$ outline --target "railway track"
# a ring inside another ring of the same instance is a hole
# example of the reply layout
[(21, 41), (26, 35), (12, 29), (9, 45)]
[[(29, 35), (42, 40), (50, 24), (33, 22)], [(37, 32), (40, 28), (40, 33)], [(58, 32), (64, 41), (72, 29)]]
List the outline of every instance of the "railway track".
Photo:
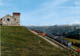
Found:
[(44, 37), (39, 34), (41, 33), (31, 30), (29, 30), (35, 32), (35, 34), (37, 34), (42, 37), (47, 39), (59, 46), (60, 48), (68, 50), (77, 52), (77, 49), (73, 48), (74, 47), (69, 47), (62, 44), (53, 39), (51, 39), (51, 38), (46, 36)]
[(77, 50), (76, 49), (72, 47), (68, 47), (58, 42), (57, 41), (46, 36), (47, 39), (55, 43), (61, 47), (65, 49), (71, 50), (72, 51), (76, 51), (77, 53)]
[(50, 38), (46, 36), (45, 38), (46, 38), (51, 41), (53, 42), (64, 49), (65, 47), (66, 49), (66, 47), (53, 39)]
[(70, 47), (70, 49), (77, 52), (77, 49), (75, 49), (72, 47)]
[[(63, 49), (69, 50), (74, 53), (71, 53), (71, 56), (74, 56), (73, 54), (75, 54), (75, 56), (79, 56), (76, 54), (77, 53), (77, 49), (74, 48), (73, 47), (69, 47), (62, 44), (53, 39), (49, 38), (49, 37), (45, 36), (45, 38), (47, 38), (49, 40), (55, 43), (55, 44), (57, 44), (59, 47)], [(76, 53), (75, 52), (76, 52)]]

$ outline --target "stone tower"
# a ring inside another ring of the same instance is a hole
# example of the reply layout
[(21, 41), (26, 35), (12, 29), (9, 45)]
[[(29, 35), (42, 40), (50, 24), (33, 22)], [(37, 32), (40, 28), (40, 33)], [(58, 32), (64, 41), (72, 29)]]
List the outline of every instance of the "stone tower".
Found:
[(14, 21), (15, 19), (14, 25), (20, 25), (20, 13), (13, 13)]
[(20, 25), (20, 13), (13, 13), (13, 16), (9, 15), (9, 14), (1, 18), (2, 25), (18, 25), (16, 26)]

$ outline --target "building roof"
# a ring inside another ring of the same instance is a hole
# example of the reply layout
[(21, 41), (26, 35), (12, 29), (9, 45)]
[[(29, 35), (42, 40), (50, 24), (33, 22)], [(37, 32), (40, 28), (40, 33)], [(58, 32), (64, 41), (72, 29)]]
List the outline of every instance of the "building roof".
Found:
[(11, 17), (13, 18), (14, 17), (8, 14), (7, 15), (1, 18), (2, 19), (7, 16), (10, 17)]
[(13, 15), (20, 15), (20, 13), (13, 13)]

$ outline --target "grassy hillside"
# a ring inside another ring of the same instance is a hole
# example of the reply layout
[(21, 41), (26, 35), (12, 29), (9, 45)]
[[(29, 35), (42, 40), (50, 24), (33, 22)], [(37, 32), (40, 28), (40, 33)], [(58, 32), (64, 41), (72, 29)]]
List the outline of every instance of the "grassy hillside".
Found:
[(70, 32), (66, 35), (64, 36), (68, 36), (66, 37), (70, 38), (79, 40), (80, 36), (79, 37), (80, 29), (77, 29), (77, 30)]
[(1, 29), (1, 53), (2, 55), (0, 56), (69, 56), (70, 54), (70, 52), (66, 50), (62, 50), (55, 47), (51, 45), (47, 42), (38, 36), (32, 33), (24, 27), (20, 26), (2, 26)]

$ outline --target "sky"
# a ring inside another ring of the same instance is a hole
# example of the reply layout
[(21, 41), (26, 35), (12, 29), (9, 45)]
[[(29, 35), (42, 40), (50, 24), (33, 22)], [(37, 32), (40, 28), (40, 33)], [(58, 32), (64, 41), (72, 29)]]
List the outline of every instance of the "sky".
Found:
[(44, 25), (56, 25), (69, 24), (80, 23), (80, 0), (0, 0), (0, 18), (8, 14), (12, 15), (13, 12), (20, 12), (21, 13), (20, 20), (20, 24), (22, 25), (26, 25), (24, 26), (29, 25), (35, 25), (39, 26)]

